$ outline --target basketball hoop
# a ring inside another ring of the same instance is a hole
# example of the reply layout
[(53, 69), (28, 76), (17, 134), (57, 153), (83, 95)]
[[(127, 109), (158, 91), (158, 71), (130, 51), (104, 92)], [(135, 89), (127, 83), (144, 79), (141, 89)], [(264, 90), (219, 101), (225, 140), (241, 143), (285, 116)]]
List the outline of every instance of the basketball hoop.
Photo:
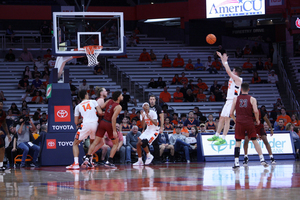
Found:
[[(84, 46), (83, 48), (85, 49), (86, 55), (88, 59), (88, 66), (96, 66), (99, 62), (98, 63), (97, 58), (100, 53), (100, 52), (103, 48), (103, 46), (96, 45), (93, 45), (89, 46)], [(96, 50), (100, 50), (98, 52), (94, 51)]]

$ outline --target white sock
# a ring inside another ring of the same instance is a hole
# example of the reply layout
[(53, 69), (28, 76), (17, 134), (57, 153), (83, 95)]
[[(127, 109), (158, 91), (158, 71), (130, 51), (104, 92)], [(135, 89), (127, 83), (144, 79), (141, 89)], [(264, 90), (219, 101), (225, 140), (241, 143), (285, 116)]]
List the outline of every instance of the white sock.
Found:
[(148, 158), (152, 155), (149, 153), (151, 152), (147, 153), (147, 158)]
[(221, 134), (217, 132), (216, 131), (215, 135), (218, 136)]
[(3, 167), (3, 162), (0, 162), (0, 167)]
[(259, 154), (260, 161), (264, 161), (264, 157), (262, 153), (260, 156)]
[(226, 136), (227, 135), (222, 135), (222, 139), (225, 140)]
[(139, 157), (138, 160), (138, 162), (142, 163), (143, 161), (142, 162), (142, 157)]
[(244, 155), (244, 158), (248, 158), (248, 155)]
[(235, 158), (235, 166), (239, 166), (239, 158)]
[(269, 155), (270, 157), (271, 160), (273, 157), (273, 155)]
[(78, 157), (74, 157), (74, 163), (77, 164), (78, 164)]

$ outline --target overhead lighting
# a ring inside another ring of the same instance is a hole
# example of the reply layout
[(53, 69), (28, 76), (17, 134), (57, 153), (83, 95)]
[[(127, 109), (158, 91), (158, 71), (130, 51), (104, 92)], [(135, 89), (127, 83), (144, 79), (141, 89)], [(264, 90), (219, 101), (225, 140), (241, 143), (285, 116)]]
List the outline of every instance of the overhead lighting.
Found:
[(154, 4), (154, 2), (151, 2), (151, 4)]
[(162, 18), (152, 19), (148, 19), (145, 21), (143, 22), (148, 23), (158, 22), (171, 21), (180, 20), (179, 16), (178, 18)]

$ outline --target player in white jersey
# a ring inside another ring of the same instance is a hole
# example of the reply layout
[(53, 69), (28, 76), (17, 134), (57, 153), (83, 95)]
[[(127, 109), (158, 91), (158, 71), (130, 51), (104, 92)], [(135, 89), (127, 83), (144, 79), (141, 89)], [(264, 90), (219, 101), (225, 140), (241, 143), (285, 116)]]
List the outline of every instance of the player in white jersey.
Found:
[(73, 143), (73, 147), (74, 163), (71, 165), (66, 167), (66, 169), (79, 169), (79, 161), (78, 163), (79, 150), (78, 146), (82, 140), (87, 138), (89, 135), (91, 142), (95, 139), (95, 134), (97, 130), (98, 124), (98, 119), (97, 112), (100, 116), (103, 113), (95, 100), (89, 100), (89, 95), (86, 90), (81, 90), (78, 95), (81, 100), (82, 98), (82, 102), (76, 106), (75, 111), (75, 124), (78, 125), (79, 123), (79, 117), (80, 115), (83, 119), (83, 123), (82, 121), (81, 127), (77, 132)]
[[(228, 58), (227, 54), (225, 52), (223, 55), (219, 52), (217, 52), (217, 55), (221, 58), (223, 66), (225, 67), (227, 73), (230, 77), (228, 84), (228, 86), (226, 102), (222, 110), (216, 133), (213, 137), (208, 139), (208, 141), (217, 141), (213, 144), (217, 145), (221, 145), (226, 143), (226, 142), (225, 138), (228, 132), (230, 124), (230, 112), (232, 105), (234, 97), (235, 97), (239, 96), (243, 79), (239, 77), (242, 73), (242, 69), (239, 67), (235, 67), (233, 71), (232, 72), (227, 62)], [(224, 127), (222, 138), (219, 137), (220, 133)]]
[(152, 161), (154, 157), (151, 154), (149, 150), (148, 145), (151, 145), (152, 143), (156, 138), (159, 134), (159, 129), (158, 125), (157, 114), (153, 110), (149, 110), (149, 105), (147, 102), (142, 105), (143, 109), (140, 114), (140, 120), (142, 121), (143, 129), (145, 128), (145, 124), (147, 124), (147, 127), (145, 131), (139, 136), (137, 145), (138, 161), (132, 165), (143, 165), (142, 156), (142, 151), (141, 147), (143, 147), (144, 151), (146, 152), (147, 156), (145, 163), (145, 165), (149, 165)]

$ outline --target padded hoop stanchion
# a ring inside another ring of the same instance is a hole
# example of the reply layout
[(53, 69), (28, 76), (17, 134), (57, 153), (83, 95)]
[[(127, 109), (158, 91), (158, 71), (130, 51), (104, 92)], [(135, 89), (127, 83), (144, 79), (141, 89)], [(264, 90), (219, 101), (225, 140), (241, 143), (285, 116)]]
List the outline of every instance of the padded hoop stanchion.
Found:
[(97, 58), (100, 53), (101, 52), (94, 51), (97, 50), (101, 51), (103, 48), (103, 46), (96, 45), (92, 45), (90, 46), (84, 46), (83, 48), (85, 49), (86, 55), (88, 59), (88, 66), (94, 66), (98, 64)]

